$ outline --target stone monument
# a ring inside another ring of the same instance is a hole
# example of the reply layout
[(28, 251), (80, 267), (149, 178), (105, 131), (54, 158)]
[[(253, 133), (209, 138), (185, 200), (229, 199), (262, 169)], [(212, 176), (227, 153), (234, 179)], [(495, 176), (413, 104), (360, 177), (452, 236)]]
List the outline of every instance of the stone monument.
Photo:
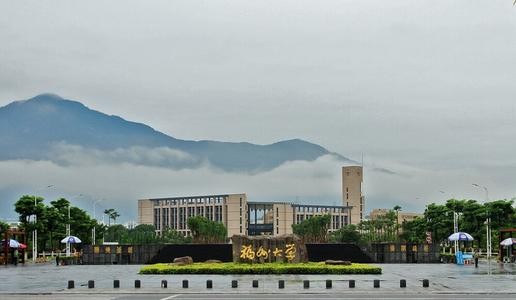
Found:
[(231, 238), (232, 242), (233, 262), (252, 263), (281, 262), (293, 263), (308, 262), (308, 256), (306, 246), (300, 237), (294, 234), (286, 234), (288, 235), (274, 236), (255, 236), (235, 235)]

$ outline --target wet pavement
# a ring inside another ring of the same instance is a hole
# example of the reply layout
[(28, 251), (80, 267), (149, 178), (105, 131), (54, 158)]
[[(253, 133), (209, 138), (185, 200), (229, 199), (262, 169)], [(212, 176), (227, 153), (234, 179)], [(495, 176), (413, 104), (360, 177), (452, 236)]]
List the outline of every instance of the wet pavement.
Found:
[[(139, 265), (96, 265), (56, 266), (51, 264), (7, 266), (0, 266), (0, 292), (5, 293), (122, 293), (179, 293), (183, 294), (208, 292), (212, 294), (223, 293), (338, 293), (444, 293), (516, 293), (516, 265), (492, 263), (490, 267), (484, 260), (477, 269), (470, 265), (459, 266), (451, 264), (378, 264), (382, 269), (382, 275), (138, 275)], [(71, 290), (66, 289), (68, 280), (75, 280), (75, 289)], [(120, 289), (114, 290), (112, 282), (116, 279), (120, 280)], [(95, 280), (95, 289), (87, 289), (88, 280)], [(278, 289), (278, 280), (285, 280), (285, 289)], [(134, 289), (135, 279), (141, 280), (141, 289)], [(208, 290), (206, 286), (206, 280), (213, 280), (213, 288)], [(422, 287), (422, 279), (428, 279), (430, 284), (428, 288)], [(185, 289), (181, 286), (184, 279), (189, 280), (189, 288)], [(406, 279), (407, 288), (400, 288), (400, 279)], [(325, 284), (328, 279), (332, 280), (332, 288), (327, 290)], [(238, 280), (238, 288), (231, 288), (231, 280)], [(356, 288), (349, 289), (349, 280), (355, 280)], [(373, 282), (380, 279), (380, 288), (373, 288)], [(168, 288), (161, 288), (161, 280), (167, 280)], [(303, 280), (310, 280), (309, 288), (303, 288)], [(252, 287), (252, 280), (258, 280), (258, 288)]]

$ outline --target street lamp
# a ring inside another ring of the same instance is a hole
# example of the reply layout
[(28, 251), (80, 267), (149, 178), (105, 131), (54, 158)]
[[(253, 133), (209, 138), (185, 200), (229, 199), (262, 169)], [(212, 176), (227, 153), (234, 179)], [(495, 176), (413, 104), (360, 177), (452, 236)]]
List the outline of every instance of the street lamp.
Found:
[(92, 229), (92, 244), (95, 245), (96, 243), (96, 209), (96, 204), (99, 202), (103, 201), (105, 199), (101, 198), (103, 199), (98, 199), (93, 202), (93, 217), (95, 221), (95, 223)]
[[(37, 257), (38, 252), (37, 245), (37, 215), (36, 211), (37, 207), (37, 197), (38, 196), (34, 195), (34, 221), (33, 240), (33, 246), (32, 244), (33, 251), (32, 258), (33, 262), (35, 262)], [(53, 185), (49, 185), (47, 186), (36, 190), (36, 193), (46, 188), (51, 188), (55, 186)]]
[(489, 202), (489, 197), (488, 188), (475, 183), (471, 184), (477, 188), (481, 188), (485, 190), (485, 194), (486, 214), (486, 222), (485, 220), (486, 228), (486, 241), (487, 255), (488, 261), (490, 264), (490, 259), (492, 251), (491, 235), (491, 231), (490, 226), (491, 221), (488, 213), (487, 202)]
[[(454, 233), (457, 233), (459, 230), (459, 213), (456, 212), (454, 208), (453, 215), (453, 221)], [(458, 241), (454, 241), (454, 250), (456, 254), (458, 251)], [(445, 194), (447, 194), (448, 193), (442, 190), (439, 190), (440, 193), (444, 195)], [(456, 197), (452, 196), (452, 199)]]
[[(66, 230), (67, 231), (66, 234), (68, 238), (67, 240), (66, 247), (66, 256), (69, 257), (70, 255), (70, 247), (69, 238), (71, 234), (71, 230), (70, 225), (71, 217), (70, 212), (71, 204), (69, 201), (68, 208), (68, 222)], [(74, 198), (78, 198), (82, 196), (82, 194), (79, 194), (73, 197)]]

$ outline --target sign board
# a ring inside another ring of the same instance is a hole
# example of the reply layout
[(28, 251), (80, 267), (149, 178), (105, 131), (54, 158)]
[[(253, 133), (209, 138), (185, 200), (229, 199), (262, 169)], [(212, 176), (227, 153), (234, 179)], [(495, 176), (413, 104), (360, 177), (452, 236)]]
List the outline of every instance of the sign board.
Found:
[(252, 236), (236, 235), (232, 237), (233, 261), (236, 262), (259, 263), (272, 262), (303, 262), (307, 261), (307, 251), (304, 243), (297, 235), (289, 234), (291, 235), (275, 236)]

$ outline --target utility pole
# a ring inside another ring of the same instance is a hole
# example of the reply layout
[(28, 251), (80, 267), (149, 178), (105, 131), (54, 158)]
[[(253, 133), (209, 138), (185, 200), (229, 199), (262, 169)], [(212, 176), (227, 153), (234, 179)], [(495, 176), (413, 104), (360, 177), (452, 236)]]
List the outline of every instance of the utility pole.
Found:
[(489, 212), (487, 208), (487, 204), (489, 201), (489, 197), (488, 188), (475, 183), (471, 184), (477, 188), (481, 188), (484, 189), (485, 193), (486, 216), (486, 222), (485, 220), (486, 228), (486, 241), (487, 257), (489, 265), (490, 263), (490, 259), (492, 254), (492, 250), (491, 231), (490, 226), (491, 220), (489, 216)]

